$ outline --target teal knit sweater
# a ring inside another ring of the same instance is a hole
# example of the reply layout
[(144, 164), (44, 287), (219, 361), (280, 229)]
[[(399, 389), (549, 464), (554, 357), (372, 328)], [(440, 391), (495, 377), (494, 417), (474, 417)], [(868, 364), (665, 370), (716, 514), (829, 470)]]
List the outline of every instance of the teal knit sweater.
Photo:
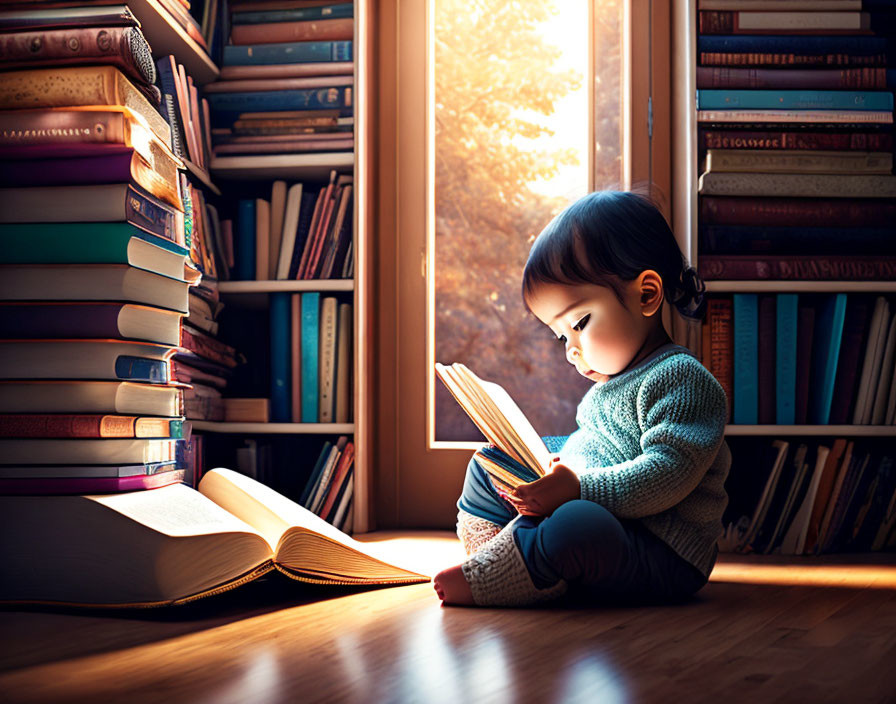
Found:
[(581, 498), (599, 503), (619, 518), (637, 520), (708, 577), (717, 556), (717, 541), (723, 531), (721, 518), (728, 500), (724, 485), (732, 460), (724, 437), (727, 398), (720, 384), (686, 348), (668, 343), (631, 369), (600, 384), (595, 384), (584, 396), (576, 412), (579, 429), (569, 437), (560, 452), (561, 461), (575, 471), (581, 482)]

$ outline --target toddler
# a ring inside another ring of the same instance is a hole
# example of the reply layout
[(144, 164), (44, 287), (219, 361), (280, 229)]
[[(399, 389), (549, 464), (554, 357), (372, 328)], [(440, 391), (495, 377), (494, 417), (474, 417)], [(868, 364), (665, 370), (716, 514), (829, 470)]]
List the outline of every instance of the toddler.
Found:
[(557, 453), (545, 477), (510, 492), (498, 491), (474, 459), (469, 463), (460, 500), (457, 530), (469, 559), (436, 575), (434, 589), (446, 605), (521, 606), (559, 598), (567, 592), (594, 604), (615, 596), (651, 602), (685, 599), (705, 585), (715, 562), (727, 495), (723, 486), (732, 460), (723, 436), (727, 414), (725, 392), (716, 380), (687, 349), (672, 343), (662, 324), (661, 307), (666, 299), (691, 319), (703, 317), (703, 283), (687, 265), (662, 214), (643, 196), (629, 192), (603, 191), (587, 195), (561, 212), (534, 241), (523, 273), (522, 294), (528, 309), (556, 335), (575, 370), (594, 382), (577, 407), (577, 430), (566, 439), (546, 438), (549, 450)]

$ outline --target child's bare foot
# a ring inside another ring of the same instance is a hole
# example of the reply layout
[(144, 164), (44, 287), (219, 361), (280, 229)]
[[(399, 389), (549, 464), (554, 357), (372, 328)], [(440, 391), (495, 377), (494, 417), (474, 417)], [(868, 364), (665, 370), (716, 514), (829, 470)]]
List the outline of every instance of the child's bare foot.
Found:
[(445, 604), (464, 605), (473, 605), (474, 602), (470, 588), (464, 576), (460, 564), (443, 570), (434, 577), (433, 586), (439, 597)]

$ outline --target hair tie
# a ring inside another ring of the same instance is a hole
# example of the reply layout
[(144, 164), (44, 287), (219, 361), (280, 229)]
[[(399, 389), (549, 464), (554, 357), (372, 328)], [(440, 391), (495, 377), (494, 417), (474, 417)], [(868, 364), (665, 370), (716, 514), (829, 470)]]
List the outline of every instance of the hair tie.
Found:
[(700, 320), (704, 317), (707, 302), (704, 294), (706, 288), (704, 282), (694, 267), (689, 266), (682, 271), (679, 295), (675, 299), (674, 303), (681, 314), (688, 318)]

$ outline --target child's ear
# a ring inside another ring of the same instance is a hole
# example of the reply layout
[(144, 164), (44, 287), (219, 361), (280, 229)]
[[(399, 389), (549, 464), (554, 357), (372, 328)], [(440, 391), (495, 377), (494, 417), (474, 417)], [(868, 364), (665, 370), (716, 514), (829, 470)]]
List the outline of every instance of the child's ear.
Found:
[(651, 317), (660, 310), (664, 297), (664, 290), (661, 276), (656, 271), (648, 269), (641, 273), (638, 278), (639, 301), (642, 314), (646, 317)]

